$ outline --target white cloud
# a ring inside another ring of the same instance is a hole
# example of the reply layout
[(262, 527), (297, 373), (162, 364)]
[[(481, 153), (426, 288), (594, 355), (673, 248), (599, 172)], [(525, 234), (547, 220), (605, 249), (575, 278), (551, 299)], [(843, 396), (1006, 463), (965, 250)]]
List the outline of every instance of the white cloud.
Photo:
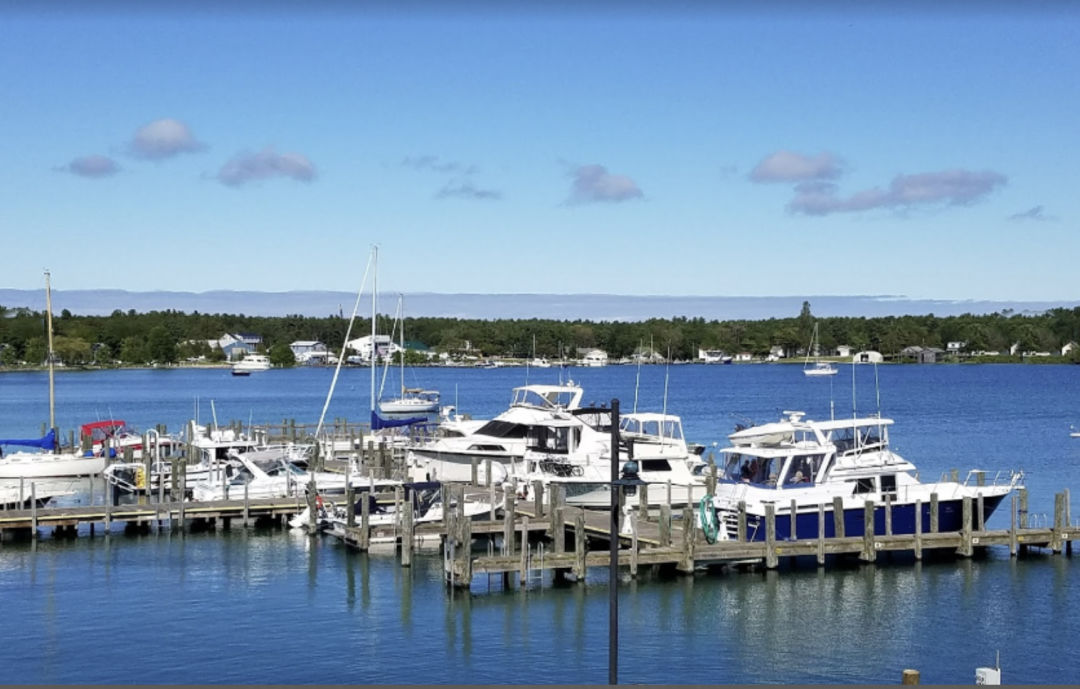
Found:
[(471, 181), (453, 181), (448, 183), (436, 194), (436, 198), (442, 199), (447, 198), (461, 198), (481, 200), (498, 200), (502, 198), (502, 193), (496, 190), (484, 189), (476, 187)]
[(839, 197), (835, 184), (816, 182), (800, 184), (795, 187), (796, 196), (788, 205), (789, 211), (813, 215), (826, 215), (837, 212), (852, 212), (880, 208), (908, 208), (918, 205), (930, 205), (938, 203), (949, 205), (966, 205), (981, 199), (1007, 183), (1007, 178), (1002, 174), (990, 171), (975, 172), (961, 169), (896, 176), (887, 189), (873, 188), (857, 192), (846, 198)]
[(766, 157), (751, 170), (749, 176), (752, 181), (761, 183), (774, 182), (796, 182), (836, 178), (841, 172), (841, 164), (837, 157), (830, 153), (823, 152), (813, 156), (809, 156), (786, 150), (780, 150)]
[(311, 182), (316, 176), (316, 170), (310, 160), (304, 155), (297, 153), (277, 153), (271, 148), (267, 148), (257, 153), (243, 152), (236, 155), (222, 166), (217, 175), (218, 180), (228, 186), (237, 187), (252, 181), (274, 177), (288, 177), (298, 181)]
[(172, 157), (181, 153), (198, 151), (205, 148), (203, 144), (196, 140), (189, 127), (184, 123), (172, 118), (163, 118), (151, 122), (139, 128), (136, 132), (130, 144), (130, 149), (133, 154), (141, 158), (158, 160)]
[(89, 178), (102, 178), (116, 174), (120, 169), (117, 163), (111, 158), (101, 155), (94, 154), (75, 158), (66, 165), (56, 168), (57, 171), (67, 172), (79, 176)]
[(619, 202), (642, 197), (643, 193), (636, 183), (630, 178), (626, 176), (609, 173), (605, 167), (597, 164), (577, 166), (571, 173), (573, 181), (568, 203), (605, 202)]

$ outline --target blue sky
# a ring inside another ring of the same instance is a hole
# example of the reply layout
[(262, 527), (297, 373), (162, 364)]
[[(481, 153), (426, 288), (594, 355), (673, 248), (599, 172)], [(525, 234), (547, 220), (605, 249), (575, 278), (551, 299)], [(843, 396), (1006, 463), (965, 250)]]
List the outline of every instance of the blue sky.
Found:
[(434, 3), (405, 5), (407, 10), (359, 11), (339, 4), (225, 13), (207, 4), (150, 11), (119, 3), (96, 12), (5, 10), (0, 55), (0, 223), (6, 254), (3, 287), (39, 288), (47, 266), (58, 289), (356, 290), (372, 243), (380, 244), (380, 285), (390, 291), (684, 295), (901, 294), (921, 298), (1073, 300), (1080, 211), (1077, 192), (1080, 14), (1064, 3), (906, 9), (838, 3), (806, 10), (793, 3), (719, 12), (694, 3), (663, 13), (600, 3), (499, 13), (480, 4), (439, 11)]

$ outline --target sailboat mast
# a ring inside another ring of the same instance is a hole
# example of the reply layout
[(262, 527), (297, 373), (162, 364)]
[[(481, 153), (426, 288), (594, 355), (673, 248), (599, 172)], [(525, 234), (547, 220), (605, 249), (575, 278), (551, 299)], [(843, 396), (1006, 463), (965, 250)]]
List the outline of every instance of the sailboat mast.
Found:
[(404, 326), (403, 303), (403, 294), (399, 294), (398, 314), (400, 321), (400, 349), (399, 353), (400, 359), (401, 391), (402, 399), (405, 395), (404, 366), (405, 351), (404, 342)]
[(51, 288), (50, 281), (50, 273), (47, 269), (45, 272), (46, 290), (46, 307), (47, 341), (48, 374), (49, 390), (49, 428), (53, 430), (56, 426), (55, 419), (54, 363), (52, 316)]
[(373, 246), (373, 271), (372, 294), (372, 319), (371, 328), (370, 361), (371, 373), (370, 377), (371, 399), (371, 411), (375, 412), (376, 405), (375, 398), (375, 360), (377, 348), (376, 345), (376, 317), (377, 269), (377, 257), (378, 251), (377, 246)]

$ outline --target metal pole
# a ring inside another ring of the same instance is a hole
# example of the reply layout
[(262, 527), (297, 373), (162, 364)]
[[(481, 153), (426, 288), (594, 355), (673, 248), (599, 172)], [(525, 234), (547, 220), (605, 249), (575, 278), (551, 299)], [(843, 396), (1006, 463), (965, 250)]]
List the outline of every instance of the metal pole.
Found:
[(609, 575), (609, 670), (608, 685), (618, 685), (618, 589), (619, 513), (619, 494), (621, 487), (618, 483), (619, 473), (619, 399), (612, 399), (611, 403), (610, 478), (611, 476), (610, 505), (610, 552)]

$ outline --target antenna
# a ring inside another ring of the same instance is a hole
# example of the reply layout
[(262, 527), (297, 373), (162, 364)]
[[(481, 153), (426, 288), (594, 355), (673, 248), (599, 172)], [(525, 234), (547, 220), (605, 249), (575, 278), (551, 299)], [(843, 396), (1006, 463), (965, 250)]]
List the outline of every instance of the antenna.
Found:
[(641, 366), (641, 350), (643, 346), (643, 342), (639, 340), (638, 356), (636, 377), (635, 384), (635, 390), (634, 405), (633, 410), (635, 414), (637, 412), (639, 393)]

